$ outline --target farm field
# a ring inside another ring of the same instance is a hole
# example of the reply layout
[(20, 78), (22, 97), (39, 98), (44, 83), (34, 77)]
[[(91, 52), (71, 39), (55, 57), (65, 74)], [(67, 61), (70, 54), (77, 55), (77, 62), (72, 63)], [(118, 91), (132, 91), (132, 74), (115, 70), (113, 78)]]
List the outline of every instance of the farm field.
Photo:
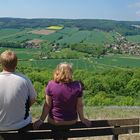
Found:
[(49, 26), (48, 29), (59, 30), (63, 28), (63, 26)]
[[(14, 49), (17, 53), (20, 60), (21, 60), (20, 63), (25, 65), (28, 66), (28, 65), (38, 67), (44, 67), (48, 66), (49, 67), (54, 68), (54, 63), (55, 65), (61, 62), (66, 61), (74, 64), (74, 66), (78, 69), (91, 69), (96, 70), (94, 69), (115, 68), (125, 67), (130, 68), (138, 68), (140, 67), (140, 63), (139, 61), (140, 57), (133, 56), (133, 59), (131, 56), (121, 55), (110, 55), (102, 57), (100, 57), (100, 59), (93, 58), (89, 56), (87, 57), (88, 54), (86, 52), (82, 52), (78, 50), (71, 50), (71, 48), (66, 48), (69, 46), (74, 44), (78, 44), (80, 43), (88, 45), (93, 47), (96, 44), (96, 46), (102, 46), (104, 44), (110, 44), (114, 42), (114, 36), (116, 36), (116, 32), (107, 32), (95, 29), (91, 31), (85, 30), (79, 30), (79, 29), (75, 27), (71, 28), (66, 27), (64, 28), (58, 28), (61, 26), (50, 26), (50, 29), (45, 28), (31, 29), (33, 28), (17, 29), (0, 29), (0, 41), (18, 42), (22, 43), (22, 42), (31, 40), (36, 39), (41, 40), (42, 43), (45, 48), (31, 49), (27, 48), (23, 49)], [(59, 49), (58, 51), (50, 52), (50, 55), (55, 59), (44, 59), (40, 58), (41, 54), (47, 54), (47, 52), (48, 44), (50, 48), (51, 47), (50, 43), (55, 44), (59, 44)], [(130, 41), (133, 37), (139, 40), (139, 36), (138, 35), (136, 36), (128, 36), (128, 39), (131, 38)], [(0, 51), (4, 50), (4, 48), (0, 48)], [(59, 29), (54, 29), (57, 28)]]
[(85, 30), (83, 31), (78, 30), (78, 28), (66, 28), (62, 29), (62, 28), (55, 30), (52, 26), (51, 30), (47, 30), (47, 28), (39, 29), (34, 30), (30, 28), (24, 29), (0, 29), (0, 41), (3, 41), (3, 39), (6, 41), (10, 41), (10, 42), (14, 41), (18, 41), (20, 42), (33, 39), (41, 39), (45, 41), (54, 42), (62, 44), (62, 45), (66, 43), (67, 44), (71, 44), (78, 43), (82, 41), (85, 43), (91, 42), (89, 43), (95, 43), (99, 44), (104, 43), (113, 42), (113, 40), (112, 33), (109, 33), (101, 31), (96, 30), (90, 31)]
[(114, 55), (112, 56), (105, 56), (104, 58), (98, 59), (97, 58), (97, 63), (102, 64), (107, 66), (118, 67), (134, 68), (139, 68), (140, 66), (140, 57), (136, 56), (119, 55)]
[[(140, 57), (136, 56), (118, 55), (112, 55), (103, 57), (99, 59), (93, 58), (69, 59), (39, 59), (39, 55), (42, 54), (40, 53), (45, 51), (41, 49), (30, 49), (24, 48), (22, 49), (18, 48), (16, 48), (11, 50), (13, 50), (16, 52), (18, 57), (20, 61), (19, 60), (19, 65), (32, 66), (32, 67), (45, 68), (50, 68), (54, 69), (58, 63), (65, 62), (72, 63), (75, 69), (85, 69), (96, 70), (100, 70), (114, 68), (140, 68)], [(7, 48), (0, 48), (0, 52), (4, 51)]]
[(12, 41), (10, 42), (14, 41), (18, 41), (19, 39), (19, 38), (23, 37), (24, 33), (25, 34), (30, 30), (32, 29), (0, 29), (0, 41)]
[(43, 29), (39, 30), (34, 30), (29, 33), (35, 34), (46, 35), (48, 35), (56, 32), (54, 31), (56, 30), (48, 30)]
[(134, 35), (130, 36), (127, 36), (127, 39), (132, 42), (140, 44), (140, 35)]

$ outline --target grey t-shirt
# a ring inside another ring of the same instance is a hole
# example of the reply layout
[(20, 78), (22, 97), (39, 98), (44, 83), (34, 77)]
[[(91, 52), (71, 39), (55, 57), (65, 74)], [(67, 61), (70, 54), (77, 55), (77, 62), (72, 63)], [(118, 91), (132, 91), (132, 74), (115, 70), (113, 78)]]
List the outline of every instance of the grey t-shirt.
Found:
[(35, 99), (37, 95), (35, 90), (30, 80), (23, 75), (15, 73), (5, 72), (1, 72), (0, 75), (0, 131), (9, 130), (13, 130), (21, 128), (25, 126), (31, 122), (32, 120), (31, 115), (29, 115), (29, 100)]

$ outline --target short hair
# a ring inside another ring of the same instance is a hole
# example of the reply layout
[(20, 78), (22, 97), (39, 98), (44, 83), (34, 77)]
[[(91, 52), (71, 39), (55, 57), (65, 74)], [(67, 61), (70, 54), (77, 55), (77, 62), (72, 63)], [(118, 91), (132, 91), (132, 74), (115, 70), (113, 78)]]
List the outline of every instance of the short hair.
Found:
[(15, 53), (16, 52), (14, 52), (10, 50), (8, 50), (4, 51), (2, 54), (1, 52), (0, 58), (0, 62), (3, 68), (3, 69), (10, 70), (14, 70), (16, 68), (17, 64), (17, 57)]
[(61, 63), (58, 65), (57, 66), (54, 72), (53, 76), (53, 80), (56, 82), (68, 83), (72, 81), (73, 79), (73, 74), (72, 65), (68, 63), (64, 62), (65, 63)]

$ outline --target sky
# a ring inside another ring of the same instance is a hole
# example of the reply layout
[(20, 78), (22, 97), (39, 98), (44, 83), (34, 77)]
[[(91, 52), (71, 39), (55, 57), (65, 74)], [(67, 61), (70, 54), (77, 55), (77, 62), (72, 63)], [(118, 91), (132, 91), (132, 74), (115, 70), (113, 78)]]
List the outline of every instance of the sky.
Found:
[(27, 18), (54, 18), (73, 19), (105, 19), (129, 21), (140, 21), (140, 0), (0, 0), (0, 17)]

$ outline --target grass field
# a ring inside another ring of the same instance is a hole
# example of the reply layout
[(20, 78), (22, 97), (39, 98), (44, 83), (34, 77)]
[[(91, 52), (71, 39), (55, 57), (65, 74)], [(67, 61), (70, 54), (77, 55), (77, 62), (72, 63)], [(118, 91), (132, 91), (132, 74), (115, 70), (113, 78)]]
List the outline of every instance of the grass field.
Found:
[(86, 60), (78, 59), (49, 59), (45, 60), (37, 60), (33, 61), (35, 60), (31, 61), (20, 61), (19, 64), (20, 66), (20, 64), (25, 66), (29, 66), (43, 68), (47, 68), (45, 69), (49, 68), (54, 69), (59, 63), (66, 62), (73, 64), (74, 69), (92, 69), (92, 71), (95, 67), (93, 65), (89, 65), (91, 64)]
[(130, 35), (132, 36), (127, 36), (127, 38), (130, 42), (139, 43), (140, 45), (140, 35)]
[[(62, 45), (66, 43), (67, 44), (73, 44), (82, 42), (87, 43), (97, 44), (99, 45), (107, 43), (112, 43), (113, 41), (112, 33), (109, 33), (101, 31), (96, 30), (90, 31), (85, 30), (81, 31), (77, 29), (79, 28), (64, 28), (60, 26), (50, 26), (50, 27), (42, 29), (38, 29), (34, 30), (30, 28), (26, 29), (1, 29), (0, 32), (0, 41), (3, 41), (3, 38), (5, 41), (18, 42), (16, 41), (20, 42), (28, 40), (36, 39), (40, 39), (45, 41), (52, 42), (60, 43)], [(47, 30), (48, 29), (50, 30)]]
[[(110, 119), (127, 118), (139, 118), (140, 114), (140, 107), (127, 107), (129, 106), (124, 107), (118, 106), (120, 107), (116, 106), (112, 106), (104, 107), (106, 106), (102, 106), (100, 107), (86, 107), (84, 108), (85, 116), (90, 119), (93, 120), (91, 119), (95, 120), (106, 119)], [(31, 109), (32, 115), (34, 119), (38, 118), (41, 113), (42, 107), (43, 106), (38, 105), (34, 105)]]
[[(74, 67), (74, 69), (100, 70), (110, 69), (115, 68), (140, 68), (140, 57), (136, 56), (117, 55), (113, 55), (107, 56), (104, 57), (99, 59), (91, 58), (72, 59), (46, 59), (40, 60), (39, 57), (42, 52), (46, 53), (45, 52), (45, 50), (39, 49), (30, 49), (24, 48), (26, 49), (11, 49), (14, 50), (17, 54), (18, 58), (20, 59), (19, 64), (20, 65), (30, 66), (34, 67), (43, 68), (50, 68), (54, 69), (58, 63), (65, 62), (72, 63)], [(6, 49), (4, 48), (0, 48), (0, 52), (4, 51)], [(65, 54), (69, 52), (63, 52), (62, 54), (67, 55)]]
[(133, 56), (118, 55), (114, 55), (110, 56), (105, 56), (104, 58), (98, 59), (95, 61), (99, 64), (100, 64), (113, 67), (120, 67), (135, 68), (139, 68), (140, 66), (140, 57), (136, 56), (131, 57)]
[[(85, 107), (84, 112), (85, 110), (85, 116), (90, 119), (93, 120), (110, 119), (127, 118), (139, 118), (140, 114), (140, 107)], [(37, 119), (40, 115), (41, 114), (42, 106), (33, 106), (31, 109), (32, 114), (34, 119), (33, 120), (33, 121)], [(128, 135), (124, 135), (120, 136), (119, 140), (140, 140), (140, 134), (134, 134), (136, 135), (129, 134)], [(86, 138), (73, 138), (69, 140), (112, 140), (112, 137), (110, 136), (106, 136), (104, 137), (96, 137), (92, 138), (94, 137)]]

